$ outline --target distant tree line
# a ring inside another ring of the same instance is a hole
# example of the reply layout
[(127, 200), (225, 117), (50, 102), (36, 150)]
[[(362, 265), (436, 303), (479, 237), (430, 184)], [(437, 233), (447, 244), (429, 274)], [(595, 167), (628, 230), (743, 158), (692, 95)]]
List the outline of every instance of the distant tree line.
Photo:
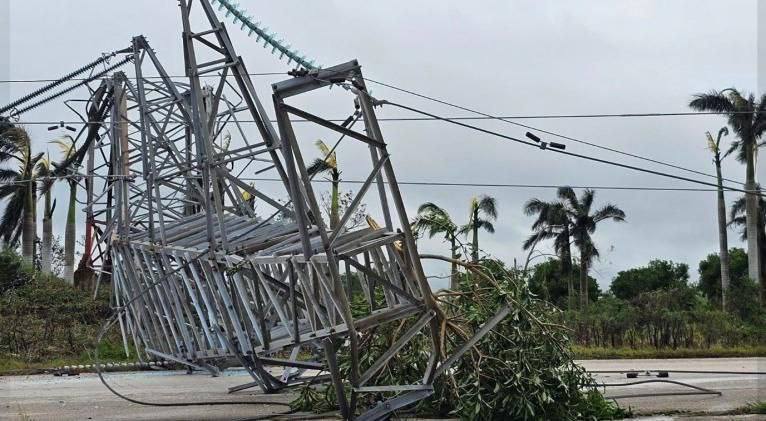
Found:
[[(724, 346), (757, 345), (766, 342), (766, 313), (758, 302), (759, 287), (748, 275), (747, 253), (739, 247), (728, 250), (731, 261), (731, 281), (729, 288), (730, 311), (723, 311), (721, 304), (720, 260), (717, 254), (711, 254), (698, 264), (699, 282), (691, 284), (688, 265), (665, 260), (652, 260), (647, 265), (618, 272), (608, 289), (592, 302), (587, 311), (570, 311), (563, 313), (561, 321), (574, 329), (574, 340), (584, 346), (606, 347), (703, 348), (717, 345)], [(560, 262), (557, 258), (535, 265), (530, 276), (530, 289), (539, 296), (562, 308), (566, 308), (567, 298), (566, 283), (558, 269)], [(598, 294), (598, 287), (594, 278), (590, 280), (590, 290)]]

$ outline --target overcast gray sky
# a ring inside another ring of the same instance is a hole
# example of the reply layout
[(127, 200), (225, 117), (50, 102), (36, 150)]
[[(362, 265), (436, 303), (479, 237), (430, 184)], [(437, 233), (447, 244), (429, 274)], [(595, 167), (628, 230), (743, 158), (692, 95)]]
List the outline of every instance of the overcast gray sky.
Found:
[[(357, 58), (368, 77), (498, 115), (669, 112), (686, 111), (692, 93), (733, 87), (749, 92), (757, 90), (757, 5), (755, 0), (713, 1), (487, 1), (283, 2), (239, 0), (244, 8), (309, 56), (326, 66)], [(183, 74), (179, 11), (176, 0), (67, 0), (10, 0), (10, 79), (57, 78), (106, 52), (128, 46), (133, 35), (145, 35), (171, 74)], [(388, 122), (382, 126), (399, 180), (495, 183), (695, 187), (690, 184), (551, 154), (438, 122)], [(605, 288), (617, 272), (659, 257), (689, 264), (693, 280), (699, 260), (718, 249), (714, 192), (649, 192), (598, 190), (596, 203), (614, 202), (627, 212), (627, 224), (605, 223), (594, 234), (603, 256), (594, 266), (594, 274)], [(705, 131), (716, 132), (726, 121), (718, 116), (529, 120), (524, 123), (618, 149), (655, 158), (709, 173), (714, 171), (704, 137)], [(524, 259), (520, 244), (529, 233), (530, 219), (521, 213), (523, 203), (531, 197), (553, 200), (556, 190), (405, 186), (402, 190), (411, 215), (423, 201), (433, 201), (448, 209), (459, 222), (467, 219), (467, 204), (472, 195), (487, 194), (497, 197), (500, 213), (495, 235), (482, 234), (482, 248), (505, 260)], [(286, 71), (287, 66), (229, 23), (231, 37), (251, 72)], [(374, 96), (399, 101), (445, 115), (467, 114), (371, 84)], [(71, 114), (60, 104), (51, 104), (24, 115), (23, 121), (72, 119)], [(647, 163), (566, 141), (568, 150), (647, 167)], [(498, 122), (481, 122), (481, 126), (522, 138), (526, 130)], [(41, 151), (53, 137), (43, 126), (28, 126)], [(744, 167), (730, 158), (723, 167), (726, 178), (744, 179)], [(37, 85), (16, 83), (0, 93), (14, 99)], [(255, 84), (268, 104), (269, 84), (283, 77), (255, 77)], [(356, 179), (354, 155), (338, 156), (347, 177)], [(327, 117), (345, 117), (350, 109), (333, 105), (319, 113)], [(380, 117), (410, 116), (396, 109), (382, 108)], [(443, 245), (435, 241), (421, 244), (422, 249), (447, 252)], [(56, 231), (63, 235), (64, 206), (56, 214)], [(743, 246), (732, 231), (731, 246)]]

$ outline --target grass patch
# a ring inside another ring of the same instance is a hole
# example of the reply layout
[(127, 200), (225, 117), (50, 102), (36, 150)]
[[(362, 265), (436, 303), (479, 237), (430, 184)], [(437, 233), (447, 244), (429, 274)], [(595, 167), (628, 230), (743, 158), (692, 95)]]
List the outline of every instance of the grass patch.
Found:
[[(79, 355), (66, 357), (47, 359), (36, 361), (28, 361), (13, 355), (5, 354), (0, 354), (0, 376), (5, 375), (22, 375), (39, 373), (47, 369), (60, 367), (68, 365), (86, 365), (95, 363), (93, 349), (87, 349)], [(135, 351), (131, 349), (131, 357), (126, 357), (121, 342), (103, 341), (99, 348), (99, 358), (101, 362), (131, 362), (137, 360)]]
[(591, 347), (573, 346), (573, 350), (577, 359), (656, 359), (679, 358), (717, 358), (750, 357), (761, 357), (766, 356), (766, 346), (715, 347), (707, 348), (688, 348), (666, 349), (644, 348), (632, 349), (634, 348), (597, 348)]
[(747, 414), (766, 414), (766, 401), (762, 401), (758, 402), (752, 403), (746, 406), (745, 409)]
[(762, 414), (766, 414), (766, 401), (759, 401), (750, 403), (744, 406), (728, 412), (724, 415), (741, 415)]

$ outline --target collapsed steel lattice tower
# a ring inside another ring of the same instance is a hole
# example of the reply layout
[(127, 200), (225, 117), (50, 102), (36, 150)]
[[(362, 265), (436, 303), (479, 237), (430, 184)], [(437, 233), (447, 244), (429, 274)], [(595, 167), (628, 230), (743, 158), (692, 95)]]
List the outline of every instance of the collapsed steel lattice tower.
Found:
[[(358, 418), (375, 420), (433, 393), (433, 380), (508, 313), (503, 309), (451, 356), (441, 355), (439, 310), (423, 272), (396, 177), (374, 110), (375, 100), (367, 91), (359, 63), (353, 61), (325, 69), (296, 68), (291, 78), (273, 85), (272, 99), (277, 125), (275, 130), (257, 94), (242, 58), (237, 55), (225, 27), (217, 18), (208, 0), (180, 0), (187, 82), (171, 79), (144, 37), (135, 37), (128, 55), (134, 66), (134, 78), (119, 72), (101, 82), (88, 101), (81, 146), (73, 159), (84, 162), (87, 197), (87, 225), (94, 231), (92, 266), (100, 280), (111, 280), (117, 306), (125, 310), (120, 322), (125, 340), (145, 355), (157, 356), (216, 373), (216, 363), (232, 358), (245, 367), (254, 380), (231, 391), (257, 386), (270, 393), (309, 380), (299, 375), (305, 369), (328, 372), (319, 379), (333, 382), (343, 417), (354, 418), (358, 394), (377, 393), (392, 397)], [(369, 160), (369, 174), (335, 227), (326, 226), (291, 117), (297, 117), (363, 145), (369, 150), (357, 160)], [(413, 385), (370, 384), (375, 375), (414, 338), (426, 336), (433, 349), (421, 382)], [(342, 125), (331, 122), (287, 103), (294, 97), (333, 85), (342, 85), (353, 101), (355, 111)], [(407, 326), (388, 351), (370, 363), (360, 364), (359, 335), (381, 325), (406, 319)], [(370, 217), (366, 228), (351, 230), (345, 226), (362, 201), (375, 203), (381, 214), (381, 227)], [(352, 284), (358, 283), (370, 309), (364, 316), (353, 317), (349, 301)], [(347, 375), (341, 374), (336, 353), (340, 341), (347, 341), (351, 363)], [(270, 176), (280, 180), (277, 190), (246, 183), (247, 175)], [(298, 361), (297, 355), (302, 346), (313, 351), (312, 361)], [(193, 11), (207, 24), (202, 28), (191, 28)], [(285, 366), (281, 379), (271, 374), (266, 366)], [(256, 141), (243, 124), (254, 123), (257, 129)], [(352, 129), (360, 120), (364, 131)]]

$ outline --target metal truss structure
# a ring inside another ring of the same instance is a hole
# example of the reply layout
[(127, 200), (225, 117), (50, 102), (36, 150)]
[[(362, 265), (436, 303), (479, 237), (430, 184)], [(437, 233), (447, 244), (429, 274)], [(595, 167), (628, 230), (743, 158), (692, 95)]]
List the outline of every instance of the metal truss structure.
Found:
[[(439, 337), (440, 313), (423, 271), (394, 170), (374, 109), (377, 101), (368, 94), (360, 66), (355, 60), (322, 70), (306, 65), (289, 73), (293, 78), (272, 85), (272, 103), (277, 122), (274, 128), (242, 61), (208, 0), (180, 0), (187, 82), (171, 78), (144, 37), (135, 37), (119, 63), (133, 63), (134, 76), (119, 72), (98, 80), (101, 84), (91, 89), (74, 157), (82, 171), (69, 175), (83, 178), (86, 189), (87, 253), (100, 282), (111, 281), (117, 307), (124, 311), (120, 321), (124, 339), (143, 355), (160, 357), (217, 374), (221, 361), (233, 361), (245, 367), (254, 381), (229, 391), (259, 386), (267, 394), (316, 379), (333, 382), (343, 417), (356, 419), (358, 395), (369, 393), (391, 397), (357, 418), (378, 419), (433, 393), (433, 381), (508, 313), (504, 308), (453, 355), (443, 355)], [(335, 227), (326, 225), (293, 121), (296, 116), (367, 149), (358, 162), (369, 160), (368, 175)], [(432, 352), (421, 382), (409, 385), (372, 384), (374, 377), (398, 353), (417, 337), (430, 341)], [(340, 125), (292, 105), (294, 98), (333, 85), (341, 85), (354, 107), (351, 117)], [(360, 363), (360, 336), (395, 320), (406, 326), (388, 351), (372, 362)], [(369, 216), (367, 228), (347, 229), (348, 221), (363, 201), (381, 210), (380, 226)], [(351, 315), (351, 287), (359, 286), (369, 307), (365, 315)], [(247, 175), (270, 176), (282, 181), (275, 190), (245, 182)], [(350, 351), (350, 369), (340, 369), (336, 349), (344, 342)], [(319, 377), (301, 377), (305, 370), (319, 370)], [(311, 351), (310, 360), (298, 359), (300, 349)], [(268, 367), (285, 367), (280, 378)], [(207, 23), (194, 29), (192, 21)], [(364, 130), (353, 130), (358, 121)]]

